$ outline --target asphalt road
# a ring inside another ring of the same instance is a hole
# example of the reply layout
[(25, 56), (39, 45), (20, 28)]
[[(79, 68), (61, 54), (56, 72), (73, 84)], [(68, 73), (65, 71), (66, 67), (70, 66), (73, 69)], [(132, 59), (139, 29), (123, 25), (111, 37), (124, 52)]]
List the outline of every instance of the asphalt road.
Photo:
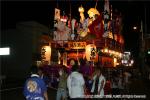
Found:
[[(6, 89), (1, 91), (1, 99), (0, 100), (25, 100), (24, 96), (23, 95), (23, 88), (22, 87), (18, 87), (16, 88)], [(49, 88), (48, 91), (49, 100), (55, 100), (56, 94), (56, 90), (54, 89)]]
[[(129, 96), (133, 95), (140, 96), (145, 96), (145, 98), (141, 99), (143, 100), (143, 99), (146, 100), (150, 100), (150, 81), (141, 79), (132, 79), (132, 81), (129, 89), (129, 93), (122, 94), (125, 95), (131, 95)], [(24, 96), (23, 95), (23, 88), (21, 87), (15, 87), (17, 88), (12, 88), (0, 90), (1, 99), (0, 100), (25, 100)], [(56, 100), (56, 94), (57, 90), (52, 88), (48, 88), (48, 92), (49, 100)], [(129, 100), (137, 100), (132, 98), (130, 98)], [(129, 99), (122, 99), (124, 100), (128, 100)], [(138, 100), (142, 100), (139, 98), (138, 98)]]

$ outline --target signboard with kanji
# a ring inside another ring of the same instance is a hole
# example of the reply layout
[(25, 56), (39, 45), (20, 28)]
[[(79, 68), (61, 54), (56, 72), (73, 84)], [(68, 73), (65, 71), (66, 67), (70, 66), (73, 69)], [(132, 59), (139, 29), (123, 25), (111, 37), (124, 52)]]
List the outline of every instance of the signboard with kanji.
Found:
[(71, 49), (85, 49), (86, 45), (86, 42), (68, 42), (68, 48)]

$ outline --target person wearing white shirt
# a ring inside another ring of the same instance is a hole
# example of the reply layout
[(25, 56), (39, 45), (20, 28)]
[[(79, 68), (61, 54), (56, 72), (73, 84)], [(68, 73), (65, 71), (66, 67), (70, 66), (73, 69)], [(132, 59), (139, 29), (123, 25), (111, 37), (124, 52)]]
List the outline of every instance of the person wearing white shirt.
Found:
[(77, 98), (83, 98), (84, 94), (84, 90), (85, 82), (82, 74), (78, 72), (78, 65), (73, 65), (72, 68), (72, 73), (68, 76), (67, 81), (67, 85), (69, 93), (69, 97), (72, 99)]
[(93, 83), (91, 91), (94, 95), (97, 95), (104, 96), (104, 88), (106, 81), (105, 77), (102, 75), (100, 68), (97, 68), (96, 75), (94, 75), (93, 79)]

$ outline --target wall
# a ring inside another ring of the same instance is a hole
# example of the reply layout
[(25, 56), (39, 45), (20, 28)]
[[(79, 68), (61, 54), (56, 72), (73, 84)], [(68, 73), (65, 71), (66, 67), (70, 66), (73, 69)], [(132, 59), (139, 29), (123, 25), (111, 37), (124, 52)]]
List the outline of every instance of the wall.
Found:
[(41, 35), (43, 32), (47, 32), (48, 34), (48, 28), (36, 22), (32, 21), (30, 22), (25, 22), (17, 23), (16, 25), (16, 29), (11, 29), (3, 31), (1, 35), (2, 36), (1, 47), (10, 47), (10, 55), (8, 56), (1, 56), (2, 64), (1, 62), (1, 67), (2, 75), (5, 76), (5, 86), (6, 84), (13, 85), (11, 84), (17, 85), (19, 81), (22, 82), (27, 78), (29, 74), (29, 70), (32, 63), (34, 54), (36, 54), (38, 51), (38, 40)]

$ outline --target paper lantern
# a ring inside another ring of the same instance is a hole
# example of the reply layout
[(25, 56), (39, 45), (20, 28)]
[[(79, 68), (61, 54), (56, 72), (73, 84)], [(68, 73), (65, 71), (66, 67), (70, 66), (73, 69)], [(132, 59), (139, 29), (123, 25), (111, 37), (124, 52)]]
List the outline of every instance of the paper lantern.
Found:
[(49, 46), (43, 46), (41, 50), (42, 58), (43, 63), (44, 62), (48, 62), (48, 64), (50, 64), (51, 56), (51, 47)]
[(86, 51), (85, 52), (87, 61), (94, 61), (96, 58), (96, 46), (94, 44), (90, 44), (86, 46)]

